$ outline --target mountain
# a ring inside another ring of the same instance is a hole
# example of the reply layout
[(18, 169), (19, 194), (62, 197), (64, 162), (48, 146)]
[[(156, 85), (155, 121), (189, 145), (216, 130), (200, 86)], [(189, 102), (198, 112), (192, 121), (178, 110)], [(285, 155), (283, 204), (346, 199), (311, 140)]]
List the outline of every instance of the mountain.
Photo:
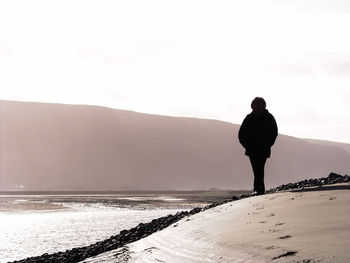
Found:
[[(230, 189), (244, 189), (251, 188), (253, 178), (249, 161), (238, 141), (237, 136), (239, 125), (220, 121), (203, 119), (171, 117), (145, 114), (96, 106), (0, 101), (0, 190), (136, 190), (186, 190), (215, 188)], [(327, 176), (330, 171), (342, 174), (350, 172), (350, 155), (340, 143), (326, 144), (297, 138), (280, 134), (272, 151), (272, 158), (268, 160), (266, 168), (266, 186), (270, 187), (303, 179)]]
[(334, 146), (344, 150), (349, 154), (350, 154), (350, 144), (346, 143), (335, 142), (323, 140), (311, 139), (303, 139), (311, 142), (316, 143), (328, 146)]

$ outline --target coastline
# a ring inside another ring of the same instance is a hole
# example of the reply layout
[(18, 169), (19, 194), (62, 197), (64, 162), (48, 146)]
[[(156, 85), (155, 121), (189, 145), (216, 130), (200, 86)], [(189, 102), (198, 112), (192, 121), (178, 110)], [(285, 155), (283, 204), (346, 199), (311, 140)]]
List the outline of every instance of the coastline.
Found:
[[(126, 246), (128, 253), (127, 263), (148, 262), (179, 263), (320, 263), (325, 262), (346, 263), (350, 261), (349, 245), (350, 227), (350, 206), (349, 183), (312, 188), (307, 188), (251, 197), (233, 202), (227, 203), (183, 219), (167, 228)], [(115, 255), (121, 250), (117, 250), (83, 261), (85, 263), (99, 263), (122, 262), (126, 261), (116, 261)]]
[[(14, 262), (78, 262), (98, 255), (108, 251), (112, 251), (118, 249), (125, 250), (125, 246), (126, 245), (145, 238), (156, 232), (162, 230), (184, 218), (209, 210), (220, 205), (235, 201), (255, 196), (249, 193), (249, 195), (233, 196), (231, 200), (226, 200), (223, 202), (219, 202), (208, 205), (203, 208), (195, 208), (188, 212), (184, 211), (178, 213), (174, 215), (170, 215), (152, 220), (151, 222), (144, 224), (139, 224), (138, 226), (128, 230), (123, 230), (118, 234), (107, 239), (85, 247), (75, 248), (62, 252), (51, 254), (44, 254), (40, 256), (23, 259)], [(268, 190), (266, 194), (270, 194), (293, 190), (298, 191), (311, 187), (323, 188), (328, 185), (350, 182), (350, 177), (346, 175), (343, 176), (332, 173), (327, 177), (323, 178), (306, 180), (281, 186)], [(127, 253), (125, 251), (121, 255)]]

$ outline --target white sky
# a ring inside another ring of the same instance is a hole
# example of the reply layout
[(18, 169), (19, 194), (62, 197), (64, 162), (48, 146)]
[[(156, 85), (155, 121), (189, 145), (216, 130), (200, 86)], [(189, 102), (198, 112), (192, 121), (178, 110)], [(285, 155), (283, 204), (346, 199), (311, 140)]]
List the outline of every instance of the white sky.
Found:
[(280, 132), (291, 136), (325, 139), (350, 143), (350, 0), (312, 0), (274, 1), (252, 0), (208, 1), (178, 0), (174, 1), (160, 0), (90, 1), (86, 0), (32, 1), (0, 0), (0, 99), (100, 105), (156, 114), (213, 118), (240, 124), (246, 114), (250, 112), (250, 102), (256, 96), (265, 97), (270, 111), (277, 119)]

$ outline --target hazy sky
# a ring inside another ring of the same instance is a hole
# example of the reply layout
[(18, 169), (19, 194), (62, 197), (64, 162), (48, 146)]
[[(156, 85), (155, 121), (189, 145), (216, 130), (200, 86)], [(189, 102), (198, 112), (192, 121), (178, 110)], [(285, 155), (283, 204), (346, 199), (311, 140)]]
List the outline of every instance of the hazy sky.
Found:
[(256, 96), (263, 96), (278, 121), (280, 132), (291, 136), (327, 139), (350, 143), (350, 0), (288, 0), (282, 1), (244, 0), (216, 1), (192, 0), (90, 1), (86, 0), (0, 1), (0, 99), (101, 105), (150, 113), (179, 116), (189, 116), (219, 119), (235, 123), (241, 123), (246, 114), (250, 112), (250, 102)]

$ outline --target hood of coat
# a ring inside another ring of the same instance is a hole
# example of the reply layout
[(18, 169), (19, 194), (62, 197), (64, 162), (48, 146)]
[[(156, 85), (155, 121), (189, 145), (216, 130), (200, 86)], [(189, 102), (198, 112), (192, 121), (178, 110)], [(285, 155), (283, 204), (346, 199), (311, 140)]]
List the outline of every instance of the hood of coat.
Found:
[(263, 116), (269, 114), (269, 111), (266, 109), (264, 109), (261, 113), (257, 113), (253, 111), (252, 111), (250, 115), (255, 116)]

